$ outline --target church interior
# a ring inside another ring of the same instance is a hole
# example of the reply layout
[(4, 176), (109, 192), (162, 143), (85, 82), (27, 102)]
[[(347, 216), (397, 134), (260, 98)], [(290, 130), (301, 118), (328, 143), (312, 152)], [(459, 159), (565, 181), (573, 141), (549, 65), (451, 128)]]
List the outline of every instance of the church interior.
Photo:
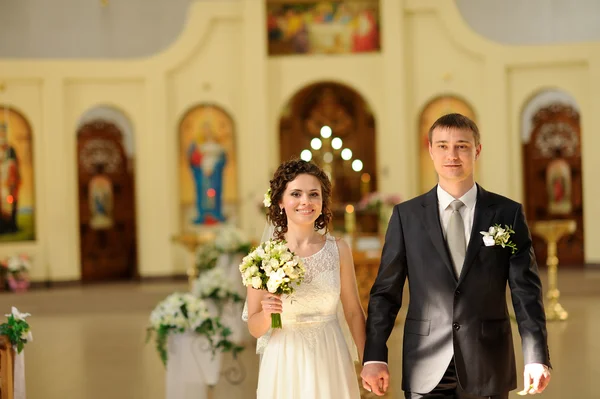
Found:
[[(279, 163), (298, 157), (321, 165), (333, 182), (331, 234), (345, 238), (351, 246), (362, 305), (367, 310), (369, 291), (377, 273), (385, 231), (393, 206), (431, 190), (438, 180), (428, 150), (428, 129), (442, 114), (461, 113), (478, 123), (483, 150), (474, 174), (479, 185), (523, 204), (543, 285), (553, 368), (551, 383), (541, 397), (551, 399), (596, 398), (592, 376), (600, 374), (600, 222), (600, 185), (594, 183), (600, 160), (594, 153), (600, 122), (600, 50), (600, 3), (592, 1), (392, 0), (64, 0), (0, 3), (0, 311), (8, 315), (13, 307), (26, 316), (33, 337), (20, 352), (0, 333), (0, 399), (63, 399), (163, 399), (218, 398), (247, 399), (256, 397), (259, 357), (241, 316), (245, 292), (238, 268), (241, 258), (260, 241), (265, 225), (264, 194)], [(164, 330), (157, 320), (169, 300), (207, 304), (203, 332)], [(401, 398), (403, 305), (388, 345), (392, 380), (387, 398)], [(512, 323), (519, 386), (522, 390), (523, 359), (516, 323)], [(363, 390), (362, 398), (376, 397)]]

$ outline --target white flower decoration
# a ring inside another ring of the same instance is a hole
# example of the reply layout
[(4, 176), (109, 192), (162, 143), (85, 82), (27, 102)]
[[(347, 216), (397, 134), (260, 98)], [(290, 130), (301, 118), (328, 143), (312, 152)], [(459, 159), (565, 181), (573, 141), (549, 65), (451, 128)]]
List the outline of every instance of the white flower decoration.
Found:
[(485, 246), (492, 246), (499, 245), (503, 248), (507, 247), (512, 249), (512, 254), (517, 253), (517, 247), (513, 242), (509, 240), (511, 234), (515, 233), (511, 226), (505, 225), (503, 229), (499, 224), (494, 224), (496, 225), (490, 227), (488, 231), (481, 231), (480, 233), (483, 237), (483, 241)]
[(271, 190), (270, 187), (264, 195), (263, 203), (266, 208), (269, 208), (271, 205), (272, 204), (271, 199)]
[(17, 308), (13, 306), (10, 314), (5, 314), (7, 317), (11, 315), (13, 316), (15, 320), (20, 320), (24, 321), (26, 317), (31, 316), (31, 314), (29, 313), (20, 313)]

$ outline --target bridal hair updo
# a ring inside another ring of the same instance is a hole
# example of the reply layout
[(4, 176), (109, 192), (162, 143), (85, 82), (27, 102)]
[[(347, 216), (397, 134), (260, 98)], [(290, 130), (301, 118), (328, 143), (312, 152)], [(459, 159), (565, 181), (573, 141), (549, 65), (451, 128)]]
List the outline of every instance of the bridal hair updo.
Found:
[(311, 175), (317, 178), (321, 182), (322, 214), (315, 220), (314, 227), (315, 231), (323, 229), (327, 232), (332, 218), (331, 205), (331, 200), (332, 184), (325, 172), (319, 167), (313, 163), (298, 159), (294, 159), (283, 163), (279, 166), (270, 182), (271, 198), (271, 206), (268, 208), (267, 215), (268, 220), (272, 223), (275, 229), (274, 235), (276, 239), (283, 239), (285, 234), (288, 230), (286, 212), (281, 213), (280, 205), (285, 190), (289, 182), (293, 181), (298, 175), (305, 174)]

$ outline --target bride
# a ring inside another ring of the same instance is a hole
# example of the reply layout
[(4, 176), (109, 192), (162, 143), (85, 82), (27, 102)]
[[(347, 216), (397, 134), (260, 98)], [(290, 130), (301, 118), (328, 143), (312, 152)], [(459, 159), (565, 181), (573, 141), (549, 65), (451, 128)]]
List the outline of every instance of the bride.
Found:
[[(348, 245), (341, 239), (336, 239), (325, 233), (332, 216), (330, 208), (331, 183), (325, 173), (316, 165), (300, 160), (293, 160), (280, 165), (270, 183), (271, 199), (267, 217), (275, 228), (273, 238), (286, 240), (288, 248), (302, 258), (306, 269), (305, 279), (290, 297), (280, 297), (263, 290), (248, 288), (248, 327), (251, 334), (258, 339), (257, 351), (262, 354), (258, 382), (257, 397), (263, 399), (303, 399), (360, 398), (353, 360), (358, 360), (357, 353), (362, 357), (365, 340), (365, 317), (359, 299), (351, 251)], [(271, 313), (281, 313), (283, 329), (270, 329)], [(349, 328), (352, 338), (345, 336), (343, 331)]]

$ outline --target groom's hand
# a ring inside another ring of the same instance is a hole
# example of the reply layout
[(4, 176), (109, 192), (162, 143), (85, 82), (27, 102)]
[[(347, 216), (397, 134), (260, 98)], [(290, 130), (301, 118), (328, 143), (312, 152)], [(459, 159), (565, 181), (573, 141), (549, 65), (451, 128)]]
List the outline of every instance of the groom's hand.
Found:
[(370, 392), (374, 393), (378, 396), (383, 396), (387, 391), (389, 383), (389, 373), (387, 364), (382, 362), (374, 362), (365, 364), (360, 375), (361, 375), (363, 387)]
[(542, 393), (549, 383), (550, 379), (550, 373), (549, 368), (545, 365), (537, 363), (526, 364), (524, 370), (524, 383), (525, 387), (523, 391), (519, 392), (520, 395)]

